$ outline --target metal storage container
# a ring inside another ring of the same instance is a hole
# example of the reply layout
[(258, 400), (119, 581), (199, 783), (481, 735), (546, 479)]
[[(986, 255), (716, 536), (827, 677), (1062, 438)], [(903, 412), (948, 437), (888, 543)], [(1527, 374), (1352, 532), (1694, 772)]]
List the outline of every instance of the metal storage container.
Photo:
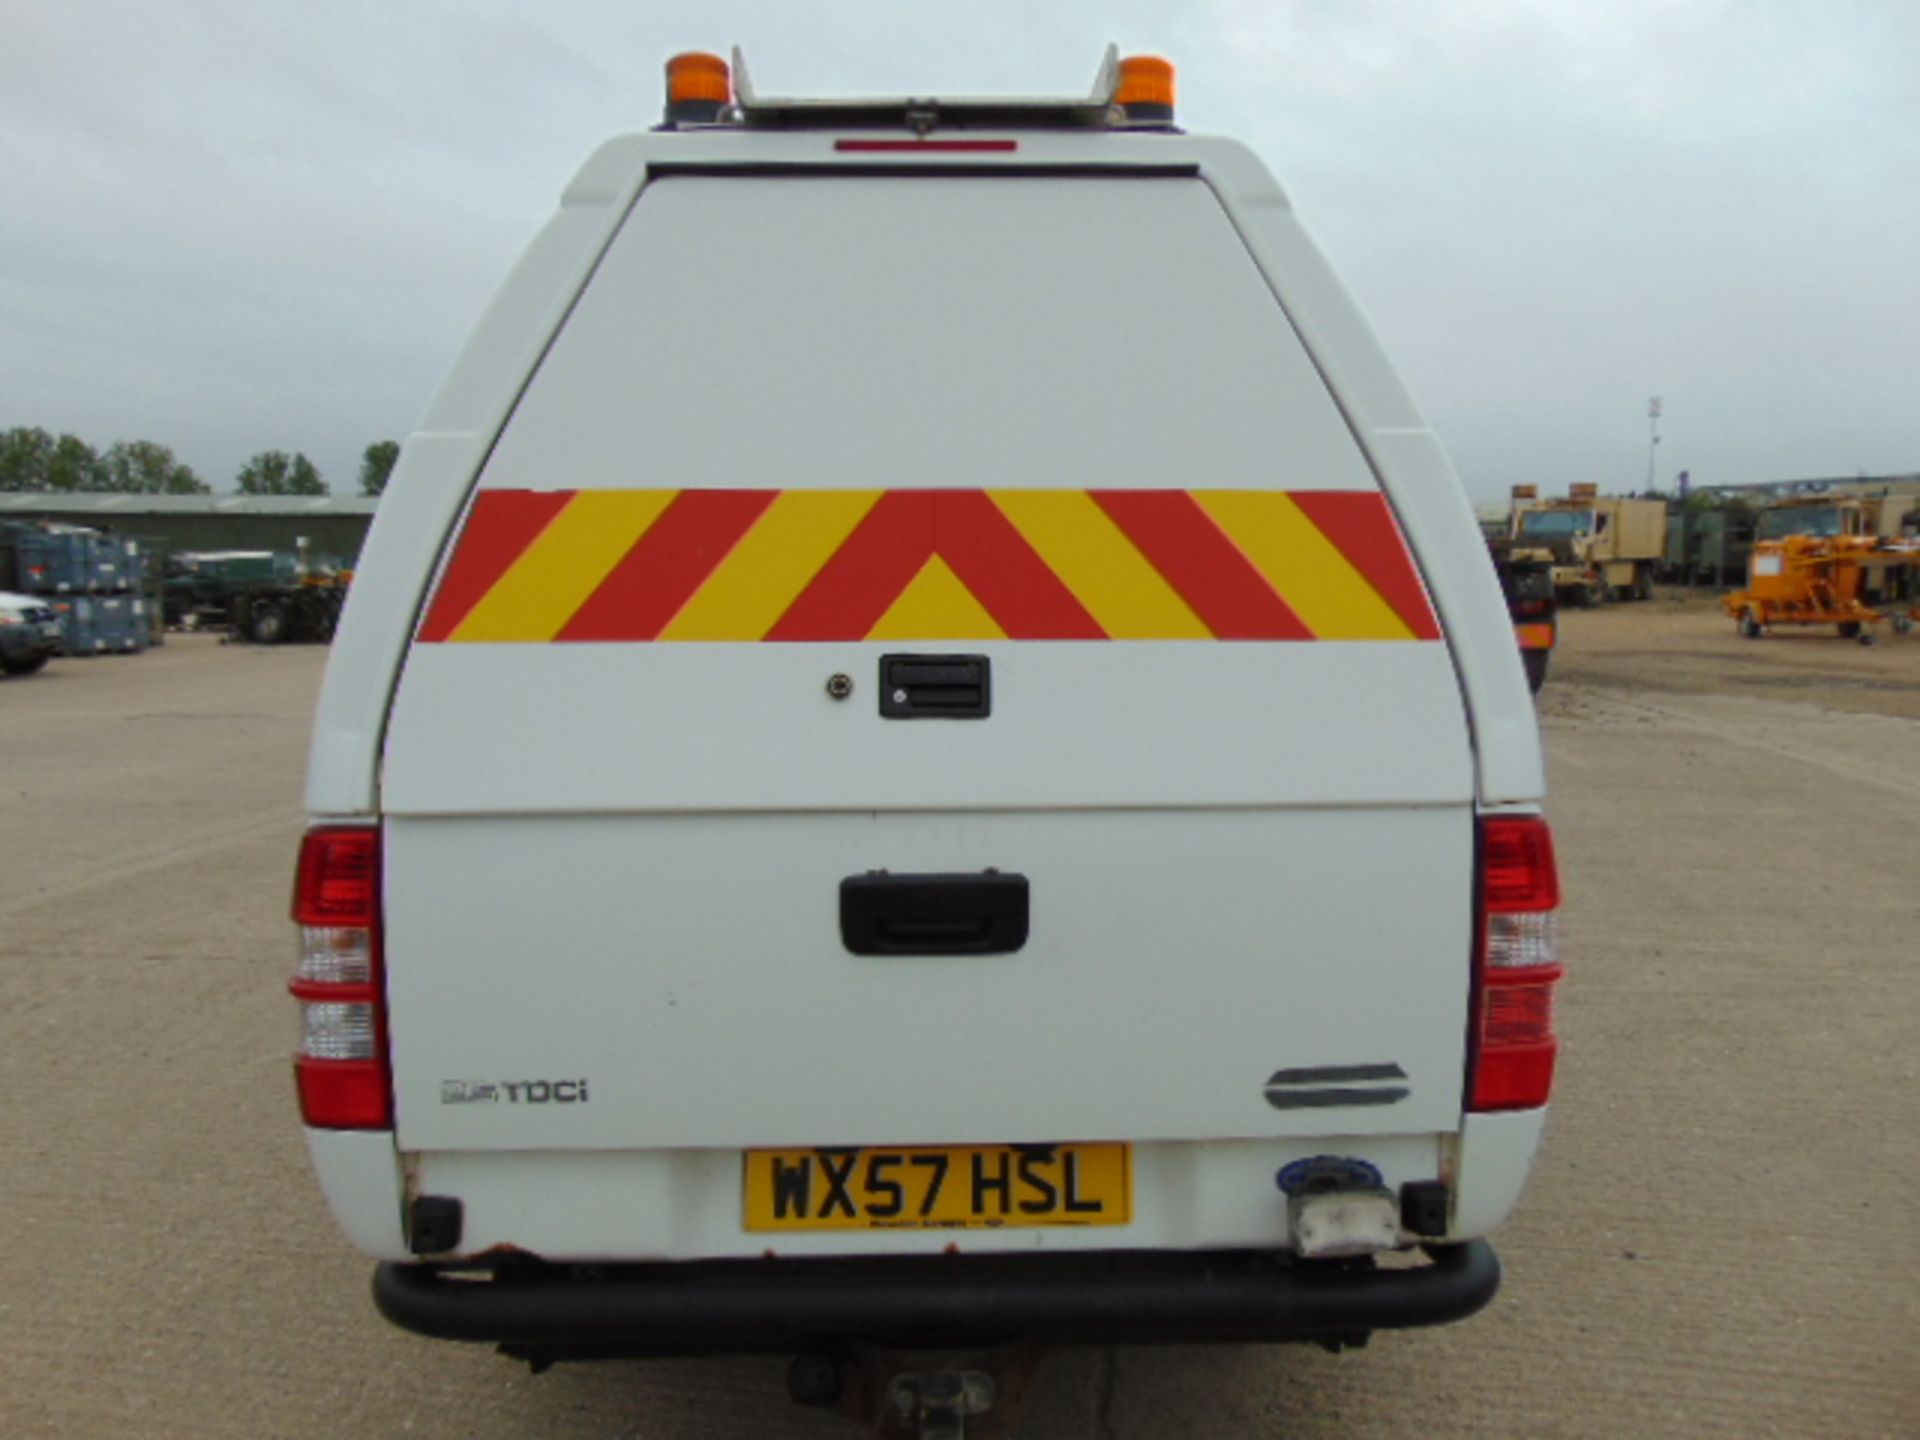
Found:
[(24, 593), (51, 594), (119, 593), (139, 589), (146, 575), (146, 556), (138, 539), (83, 529), (51, 529), (39, 526), (13, 525), (0, 536), (0, 587)]
[(52, 607), (60, 617), (65, 639), (65, 653), (72, 656), (88, 656), (100, 653), (104, 647), (99, 638), (97, 624), (91, 599), (84, 596), (55, 597), (49, 597)]
[(79, 657), (140, 652), (149, 646), (149, 604), (137, 594), (49, 596), (47, 601), (60, 617), (65, 638), (65, 654)]
[(145, 601), (137, 595), (115, 594), (91, 596), (95, 635), (98, 642), (98, 653), (134, 653), (146, 648), (148, 639)]
[(23, 528), (13, 532), (11, 547), (13, 553), (14, 587), (24, 593), (49, 594), (87, 593), (93, 586), (91, 548), (85, 536), (77, 532), (62, 532)]

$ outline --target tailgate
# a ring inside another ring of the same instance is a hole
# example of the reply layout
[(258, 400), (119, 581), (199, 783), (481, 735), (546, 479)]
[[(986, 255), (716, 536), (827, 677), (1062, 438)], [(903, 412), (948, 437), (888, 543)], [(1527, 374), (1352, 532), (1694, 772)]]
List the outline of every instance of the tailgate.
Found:
[[(404, 1149), (587, 1148), (1000, 1142), (1436, 1132), (1458, 1125), (1468, 985), (1471, 824), (1465, 807), (932, 815), (560, 817), (399, 819), (388, 823), (389, 993), (400, 1143)], [(952, 874), (993, 866), (1029, 879), (1032, 934), (1015, 954), (856, 956), (841, 943), (839, 882), (876, 868)], [(550, 1103), (526, 1082), (571, 1082), (585, 1103)], [(1341, 1079), (1355, 1065), (1375, 1078), (1358, 1087)]]

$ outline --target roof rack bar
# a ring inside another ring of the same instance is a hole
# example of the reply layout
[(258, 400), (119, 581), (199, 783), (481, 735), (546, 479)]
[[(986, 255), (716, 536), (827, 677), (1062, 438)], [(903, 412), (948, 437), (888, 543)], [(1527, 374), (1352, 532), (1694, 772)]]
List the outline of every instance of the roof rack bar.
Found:
[(1084, 97), (898, 97), (812, 99), (761, 95), (753, 85), (743, 51), (736, 45), (731, 52), (734, 102), (728, 118), (749, 128), (906, 128), (923, 135), (936, 128), (1065, 128), (1114, 126), (1125, 121), (1114, 105), (1120, 76), (1118, 45), (1108, 44), (1097, 69), (1091, 93)]

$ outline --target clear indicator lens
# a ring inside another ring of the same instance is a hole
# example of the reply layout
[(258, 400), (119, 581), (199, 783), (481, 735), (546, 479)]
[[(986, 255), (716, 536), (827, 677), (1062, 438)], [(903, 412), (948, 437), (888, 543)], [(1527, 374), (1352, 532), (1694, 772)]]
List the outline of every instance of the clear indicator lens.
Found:
[(1558, 964), (1557, 914), (1550, 912), (1490, 914), (1487, 919), (1486, 965), (1491, 969), (1531, 968)]
[(301, 981), (326, 984), (361, 985), (370, 983), (372, 978), (371, 935), (368, 929), (353, 927), (302, 926), (299, 935), (299, 953), (296, 978)]
[(300, 1053), (311, 1058), (325, 1060), (368, 1060), (376, 1057), (376, 1037), (373, 1005), (365, 1003), (306, 1002), (301, 1005), (303, 1029)]

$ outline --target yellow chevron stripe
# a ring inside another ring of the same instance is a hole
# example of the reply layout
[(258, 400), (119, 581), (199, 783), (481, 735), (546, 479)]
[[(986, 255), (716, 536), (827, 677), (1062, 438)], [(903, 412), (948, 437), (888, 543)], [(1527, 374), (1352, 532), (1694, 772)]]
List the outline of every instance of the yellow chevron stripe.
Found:
[(988, 495), (1045, 562), (1113, 639), (1211, 639), (1212, 633), (1184, 600), (1085, 491), (994, 490)]
[(1005, 632), (939, 554), (934, 554), (921, 568), (864, 638), (871, 640), (914, 641), (945, 641), (1006, 639)]
[(658, 638), (669, 641), (752, 641), (761, 639), (825, 565), (881, 497), (882, 491), (798, 490), (781, 492)]
[(1192, 491), (1195, 499), (1234, 542), (1319, 639), (1330, 640), (1412, 639), (1414, 634), (1348, 559), (1284, 492)]
[(448, 637), (454, 642), (543, 642), (552, 640), (679, 493), (674, 490), (597, 490), (578, 493)]

